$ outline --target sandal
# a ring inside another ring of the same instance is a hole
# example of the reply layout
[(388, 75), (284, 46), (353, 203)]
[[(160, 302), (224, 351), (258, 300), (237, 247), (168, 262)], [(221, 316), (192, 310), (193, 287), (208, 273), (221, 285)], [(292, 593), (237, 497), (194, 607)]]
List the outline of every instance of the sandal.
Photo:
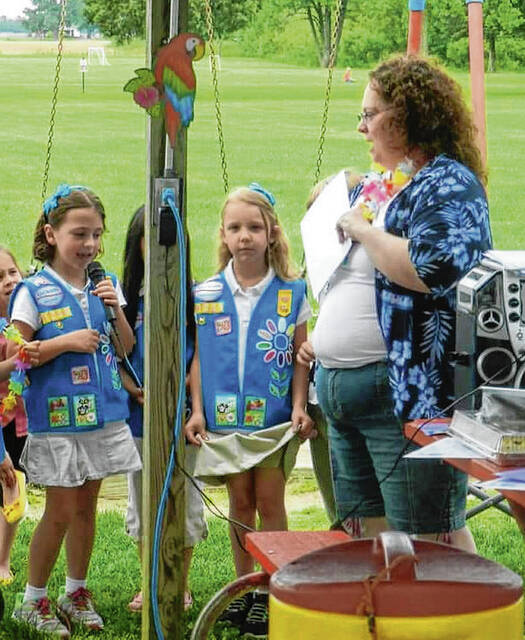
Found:
[(136, 594), (132, 600), (128, 605), (128, 610), (134, 613), (140, 613), (142, 610), (142, 593), (141, 591)]
[(9, 569), (9, 575), (4, 577), (0, 577), (0, 588), (4, 588), (12, 584), (14, 580), (14, 576), (13, 572)]
[[(27, 504), (26, 481), (24, 473), (18, 470), (15, 470), (15, 475), (17, 480), (18, 492), (18, 497), (8, 504), (4, 504), (2, 511), (6, 520), (9, 524), (13, 524), (21, 520), (26, 514), (28, 503)], [(4, 496), (5, 494), (5, 488), (4, 490)]]
[(185, 591), (184, 594), (183, 606), (184, 610), (185, 611), (189, 610), (193, 605), (193, 600), (192, 595), (190, 591)]

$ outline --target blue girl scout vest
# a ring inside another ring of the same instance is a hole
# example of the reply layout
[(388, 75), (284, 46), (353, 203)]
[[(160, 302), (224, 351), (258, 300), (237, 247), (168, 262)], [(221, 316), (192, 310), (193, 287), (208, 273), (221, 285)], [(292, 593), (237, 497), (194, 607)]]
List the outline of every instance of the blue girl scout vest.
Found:
[[(94, 287), (91, 282), (87, 294), (91, 328), (100, 332), (100, 343), (95, 354), (66, 352), (42, 366), (36, 367), (28, 371), (30, 384), (24, 390), (23, 395), (28, 417), (28, 429), (30, 433), (72, 433), (89, 431), (103, 427), (105, 422), (124, 420), (128, 417), (127, 394), (122, 386), (114, 349), (110, 337), (110, 324), (106, 318), (103, 304), (100, 299), (90, 293)], [(34, 339), (47, 340), (76, 330), (88, 328), (80, 304), (70, 291), (45, 268), (39, 272), (23, 281), (32, 297), (43, 325), (34, 335)], [(111, 275), (112, 283), (116, 284), (116, 277)]]
[[(135, 345), (129, 359), (140, 381), (144, 384), (144, 325), (143, 321), (144, 307), (144, 301), (143, 296), (140, 296), (137, 312), (137, 316), (134, 329), (135, 339)], [(129, 417), (128, 421), (133, 437), (139, 438), (143, 438), (143, 406), (139, 404), (131, 397), (129, 397)], [(194, 345), (192, 340), (187, 335), (186, 348), (186, 366), (188, 369), (194, 355)]]
[(306, 285), (303, 280), (288, 282), (275, 277), (261, 295), (251, 315), (247, 335), (244, 371), (240, 382), (238, 372), (238, 320), (234, 299), (222, 272), (195, 287), (195, 314), (198, 336), (203, 401), (207, 428), (211, 431), (227, 431), (231, 430), (247, 432), (258, 430), (291, 420), (291, 384), (293, 373), (293, 341), (297, 317), (305, 296)]

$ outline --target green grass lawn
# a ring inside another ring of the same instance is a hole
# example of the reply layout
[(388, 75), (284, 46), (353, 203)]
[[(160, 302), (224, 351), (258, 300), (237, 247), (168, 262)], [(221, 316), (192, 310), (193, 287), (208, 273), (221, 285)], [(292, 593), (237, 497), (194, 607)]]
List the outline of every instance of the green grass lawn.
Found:
[[(119, 500), (119, 507), (99, 513), (96, 541), (89, 574), (89, 584), (96, 596), (98, 609), (106, 621), (106, 627), (102, 637), (106, 640), (138, 640), (140, 636), (140, 617), (127, 612), (126, 606), (141, 582), (138, 558), (134, 544), (125, 533), (123, 513), (126, 502)], [(200, 610), (213, 594), (234, 578), (234, 573), (226, 522), (212, 516), (208, 518), (209, 538), (196, 546), (190, 576), (190, 583), (195, 605), (185, 616), (186, 639), (190, 637), (191, 631)], [(523, 541), (514, 520), (492, 509), (469, 521), (481, 555), (501, 563), (525, 578), (525, 558), (523, 552)], [(294, 470), (287, 487), (287, 497), (290, 530), (321, 530), (327, 528), (327, 521), (319, 501), (312, 470)], [(15, 583), (3, 592), (6, 603), (6, 613), (0, 627), (0, 640), (35, 640), (42, 637), (16, 625), (10, 619), (15, 593), (24, 589), (27, 563), (27, 549), (36, 520), (27, 518), (21, 525), (12, 556), (13, 567), (17, 573)], [(65, 562), (62, 550), (49, 584), (50, 597), (55, 597), (64, 582)], [(224, 488), (208, 490), (214, 501), (225, 511), (228, 507)], [(238, 637), (237, 631), (216, 629), (209, 640), (232, 640)], [(31, 504), (41, 503), (41, 493), (32, 491), (30, 498)], [(86, 633), (76, 633), (74, 638), (93, 637)]]
[[(231, 187), (257, 180), (276, 194), (278, 213), (289, 235), (297, 260), (301, 255), (299, 224), (314, 174), (326, 72), (254, 60), (223, 58), (220, 78), (225, 136)], [(111, 67), (90, 66), (86, 79), (86, 94), (81, 92), (78, 56), (64, 57), (50, 178), (50, 191), (60, 182), (88, 184), (102, 197), (109, 219), (103, 262), (107, 268), (120, 272), (124, 235), (131, 214), (145, 199), (145, 115), (121, 89), (136, 68), (144, 65), (143, 56), (121, 55), (110, 56)], [(29, 265), (33, 229), (38, 216), (55, 60), (49, 56), (0, 56), (3, 77), (0, 92), (0, 184), (3, 230), (0, 242), (13, 250), (23, 265)], [(525, 250), (525, 229), (519, 207), (522, 195), (525, 148), (525, 76), (508, 73), (487, 76), (487, 97), (491, 216), (496, 248)], [(194, 273), (199, 279), (211, 274), (215, 267), (215, 239), (223, 193), (210, 76), (207, 60), (197, 63), (198, 89), (195, 118), (189, 133), (188, 160), (188, 222), (191, 236)], [(139, 637), (140, 621), (128, 614), (125, 607), (139, 584), (139, 567), (134, 546), (126, 536), (121, 512), (102, 512), (90, 576), (107, 627), (103, 638), (123, 640)], [(356, 130), (356, 118), (367, 76), (365, 70), (354, 70), (355, 84), (342, 84), (340, 69), (335, 74), (322, 175), (331, 174), (346, 165), (364, 171), (369, 165), (367, 148)], [(197, 547), (191, 577), (196, 606), (187, 616), (188, 630), (204, 602), (234, 574), (230, 560), (223, 561), (229, 544), (224, 523), (211, 518), (209, 539)], [(513, 521), (496, 512), (474, 518), (472, 526), (480, 552), (524, 575), (523, 541)], [(28, 543), (35, 521), (23, 522), (14, 552), (14, 565), (18, 572), (15, 586), (5, 593), (9, 613), (12, 608), (14, 591), (23, 588)], [(327, 527), (320, 506), (290, 512), (290, 527), (303, 529)], [(37, 635), (22, 635), (6, 618), (0, 631), (0, 638), (33, 638)], [(49, 585), (55, 595), (65, 576), (62, 555)], [(468, 86), (467, 74), (456, 74), (461, 84)]]
[[(326, 76), (325, 70), (301, 68), (249, 59), (223, 58), (220, 79), (224, 128), (231, 187), (257, 180), (276, 193), (278, 212), (291, 240), (297, 260), (301, 255), (299, 225), (306, 197), (313, 181)], [(64, 57), (49, 188), (63, 181), (88, 184), (101, 196), (108, 214), (105, 266), (120, 272), (123, 239), (128, 220), (145, 195), (145, 115), (121, 89), (136, 68), (145, 65), (141, 56), (110, 56), (111, 67), (90, 66), (86, 79), (86, 94), (81, 92), (78, 56)], [(32, 235), (40, 204), (41, 181), (46, 145), (54, 65), (53, 56), (1, 56), (3, 80), (0, 90), (0, 148), (3, 233), (1, 241), (11, 247), (26, 265), (29, 261)], [(487, 101), (491, 215), (496, 247), (503, 249), (525, 248), (525, 226), (521, 224), (519, 207), (525, 151), (525, 129), (522, 115), (525, 111), (525, 84), (523, 74), (504, 73), (487, 75)], [(206, 59), (196, 63), (198, 82), (195, 120), (190, 129), (188, 153), (188, 219), (192, 242), (193, 267), (198, 279), (211, 274), (215, 267), (215, 239), (223, 193), (209, 68)], [(356, 130), (356, 119), (367, 75), (365, 70), (355, 70), (356, 83), (349, 85), (341, 81), (342, 72), (335, 71), (322, 174), (330, 174), (347, 165), (364, 171), (369, 165), (367, 147)], [(468, 91), (468, 75), (456, 74)]]

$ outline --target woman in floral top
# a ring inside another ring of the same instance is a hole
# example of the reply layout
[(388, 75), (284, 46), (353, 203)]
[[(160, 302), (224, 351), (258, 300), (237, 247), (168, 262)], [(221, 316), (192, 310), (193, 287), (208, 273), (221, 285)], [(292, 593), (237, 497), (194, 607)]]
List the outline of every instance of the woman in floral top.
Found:
[[(399, 56), (381, 64), (372, 73), (364, 94), (359, 129), (371, 146), (372, 159), (392, 172), (401, 165), (411, 167), (411, 177), (386, 207), (384, 228), (369, 223), (358, 200), (362, 187), (358, 186), (350, 194), (352, 209), (339, 220), (340, 232), (363, 246), (376, 270), (376, 298), (379, 322), (386, 345), (388, 373), (395, 413), (400, 420), (433, 417), (453, 401), (453, 373), (449, 355), (455, 346), (455, 297), (457, 281), (480, 260), (481, 254), (492, 245), (485, 188), (486, 176), (475, 140), (475, 128), (458, 84), (438, 67), (419, 57)], [(448, 465), (436, 462), (410, 460), (396, 463), (405, 470), (413, 519), (410, 532), (429, 534), (469, 550), (475, 549), (471, 535), (465, 525), (466, 476)], [(399, 452), (392, 450), (393, 465)], [(379, 487), (385, 479), (377, 473)], [(351, 515), (359, 515), (359, 503)]]

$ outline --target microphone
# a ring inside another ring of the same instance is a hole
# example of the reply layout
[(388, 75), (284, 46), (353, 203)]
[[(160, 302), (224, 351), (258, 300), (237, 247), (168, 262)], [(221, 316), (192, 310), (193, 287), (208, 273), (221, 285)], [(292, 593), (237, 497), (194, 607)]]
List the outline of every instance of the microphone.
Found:
[[(102, 265), (98, 261), (94, 261), (87, 265), (87, 272), (88, 276), (91, 280), (95, 286), (106, 278), (106, 273)], [(116, 316), (113, 307), (104, 304), (104, 308), (107, 320), (113, 324), (116, 322)]]

